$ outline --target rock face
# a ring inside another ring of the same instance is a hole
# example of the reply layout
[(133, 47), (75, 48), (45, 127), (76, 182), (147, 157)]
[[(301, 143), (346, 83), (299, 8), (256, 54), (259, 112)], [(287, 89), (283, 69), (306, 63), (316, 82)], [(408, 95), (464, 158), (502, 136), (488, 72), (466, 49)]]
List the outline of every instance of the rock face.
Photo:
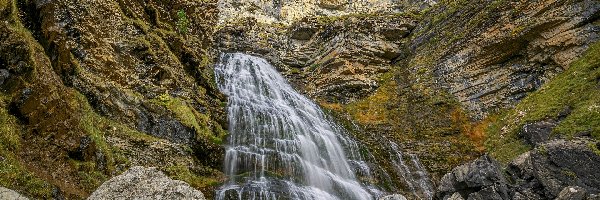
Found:
[(100, 186), (96, 191), (92, 193), (88, 200), (117, 199), (189, 199), (204, 200), (205, 198), (201, 192), (191, 187), (186, 183), (182, 181), (172, 180), (156, 168), (147, 168), (139, 166), (134, 166), (122, 174), (112, 178)]
[(506, 169), (501, 169), (497, 163), (487, 156), (482, 157), (470, 163), (457, 167), (443, 177), (436, 194), (437, 199), (447, 199), (458, 198), (457, 193), (464, 199), (583, 199), (590, 198), (600, 193), (600, 187), (598, 166), (600, 165), (600, 156), (589, 147), (594, 141), (584, 138), (579, 138), (571, 141), (561, 140), (552, 140), (541, 144), (535, 149), (520, 156), (511, 162)]
[(12, 190), (2, 187), (0, 187), (0, 199), (15, 200), (27, 200), (29, 199), (16, 192)]
[(592, 43), (598, 40), (598, 14), (600, 10), (600, 2), (591, 0), (565, 1), (527, 1), (527, 3), (492, 3), (486, 0), (479, 0), (454, 4), (440, 5), (433, 10), (433, 14), (426, 16), (415, 29), (410, 48), (415, 51), (415, 56), (409, 64), (426, 72), (426, 76), (433, 76), (434, 83), (442, 83), (472, 114), (476, 118), (481, 119), (491, 111), (516, 103), (529, 92), (537, 89), (545, 82), (568, 67), (570, 63), (580, 56)]
[[(285, 72), (298, 89), (302, 90), (314, 99), (337, 103), (348, 103), (367, 96), (379, 87), (380, 76), (392, 68), (392, 61), (407, 54), (404, 47), (407, 42), (406, 38), (415, 25), (416, 20), (406, 16), (390, 14), (380, 16), (332, 18), (305, 18), (293, 24), (287, 28), (267, 28), (252, 19), (246, 19), (233, 25), (227, 26), (220, 30), (219, 47), (227, 51), (248, 51), (262, 56)], [(239, 24), (251, 24), (244, 26)]]
[(237, 20), (237, 19), (250, 17), (256, 19), (261, 23), (277, 23), (290, 24), (305, 17), (324, 16), (339, 16), (353, 14), (369, 14), (373, 13), (382, 14), (389, 14), (401, 11), (417, 10), (421, 10), (431, 5), (435, 4), (437, 0), (396, 1), (390, 0), (320, 0), (316, 1), (312, 0), (291, 0), (277, 1), (255, 0), (246, 1), (224, 0), (219, 0), (219, 7), (220, 12), (219, 23), (225, 23)]

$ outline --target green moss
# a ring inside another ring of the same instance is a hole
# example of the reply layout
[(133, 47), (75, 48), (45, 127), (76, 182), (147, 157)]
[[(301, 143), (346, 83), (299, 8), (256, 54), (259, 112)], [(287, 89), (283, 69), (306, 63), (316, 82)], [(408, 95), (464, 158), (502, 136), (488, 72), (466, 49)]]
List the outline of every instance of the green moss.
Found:
[(560, 171), (562, 172), (561, 173), (566, 176), (567, 176), (572, 179), (577, 179), (577, 174), (574, 172), (568, 169), (564, 169)]
[(187, 34), (188, 32), (188, 27), (190, 23), (187, 17), (187, 15), (185, 11), (184, 10), (180, 10), (177, 12), (177, 16), (178, 20), (176, 24), (177, 30), (182, 34)]
[(290, 71), (290, 73), (295, 74), (300, 74), (301, 73), (300, 69), (296, 68), (291, 68)]
[(590, 142), (587, 144), (591, 151), (595, 153), (596, 155), (600, 156), (600, 149), (598, 149), (598, 147), (595, 143), (591, 142)]
[(73, 160), (69, 160), (70, 164), (78, 171), (78, 175), (80, 180), (80, 184), (87, 190), (92, 191), (96, 188), (100, 186), (100, 185), (109, 178), (102, 172), (98, 170), (97, 163), (93, 161), (88, 161), (84, 162)]
[(210, 120), (209, 116), (201, 113), (192, 108), (183, 100), (179, 98), (175, 98), (167, 94), (163, 94), (152, 100), (153, 103), (160, 105), (171, 111), (175, 116), (183, 124), (194, 129), (199, 137), (204, 137), (209, 139), (213, 142), (217, 144), (221, 144), (224, 137), (226, 133), (218, 124), (213, 124), (214, 128), (209, 127)]
[(200, 176), (192, 172), (188, 167), (181, 165), (173, 165), (175, 166), (170, 166), (163, 169), (170, 177), (174, 179), (183, 181), (189, 184), (195, 188), (201, 188), (214, 187), (220, 185), (221, 181), (217, 179), (209, 177)]
[(546, 84), (537, 91), (531, 94), (523, 100), (514, 108), (499, 115), (499, 120), (487, 131), (488, 139), (486, 142), (486, 148), (494, 155), (508, 158), (512, 158), (516, 157), (518, 152), (507, 151), (510, 145), (521, 141), (516, 136), (523, 125), (527, 123), (540, 121), (546, 119), (556, 119), (561, 113), (568, 109), (571, 112), (557, 126), (553, 131), (553, 134), (557, 134), (569, 138), (578, 133), (586, 132), (592, 134), (593, 138), (600, 139), (600, 82), (600, 41), (590, 46), (587, 52), (579, 59), (571, 64), (568, 69)]
[(10, 152), (3, 149), (0, 152), (1, 161), (0, 159), (0, 186), (8, 188), (13, 189), (27, 196), (32, 197), (43, 199), (50, 199), (52, 192), (52, 186), (45, 181), (37, 177), (32, 173), (28, 171), (18, 158), (19, 157)]

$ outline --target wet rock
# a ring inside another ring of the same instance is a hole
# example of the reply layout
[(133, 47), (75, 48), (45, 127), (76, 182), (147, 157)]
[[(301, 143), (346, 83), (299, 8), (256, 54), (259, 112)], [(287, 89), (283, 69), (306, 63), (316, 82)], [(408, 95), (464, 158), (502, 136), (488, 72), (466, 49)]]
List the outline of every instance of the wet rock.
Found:
[(569, 186), (567, 187), (566, 187), (560, 192), (558, 196), (555, 200), (585, 200), (587, 195), (587, 191), (584, 189), (580, 187), (576, 186)]
[(502, 199), (508, 199), (508, 193), (506, 185), (506, 181), (497, 162), (487, 155), (485, 155), (472, 162), (462, 165), (455, 168), (449, 173), (442, 178), (436, 193), (436, 198), (443, 198), (458, 193), (463, 197), (479, 199), (484, 198), (494, 198), (498, 197)]
[(558, 123), (554, 120), (546, 120), (544, 121), (536, 122), (532, 123), (528, 123), (523, 126), (521, 132), (519, 133), (519, 137), (520, 137), (529, 144), (533, 146), (537, 146), (537, 144), (548, 141), (550, 138), (551, 133), (554, 128)]
[(395, 194), (391, 195), (385, 196), (379, 199), (380, 200), (407, 200), (407, 198), (402, 195), (398, 194)]
[(10, 74), (8, 71), (9, 70), (4, 69), (0, 69), (0, 85), (2, 85), (3, 84), (5, 80), (9, 78)]
[(113, 199), (192, 199), (205, 200), (204, 196), (201, 192), (196, 190), (184, 182), (170, 179), (164, 174), (156, 168), (147, 168), (139, 166), (135, 166), (118, 176), (112, 178), (101, 185), (96, 191), (92, 193), (88, 200)]
[(0, 199), (13, 200), (28, 200), (28, 198), (12, 190), (2, 187), (0, 187)]

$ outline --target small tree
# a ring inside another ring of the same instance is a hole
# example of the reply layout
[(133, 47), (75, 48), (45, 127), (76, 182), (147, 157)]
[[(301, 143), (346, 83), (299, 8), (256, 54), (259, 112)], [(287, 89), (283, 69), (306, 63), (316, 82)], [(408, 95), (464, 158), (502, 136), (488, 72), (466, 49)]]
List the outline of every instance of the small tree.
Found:
[(188, 20), (186, 12), (183, 10), (179, 10), (177, 13), (178, 20), (176, 24), (179, 33), (183, 34), (187, 34), (188, 32), (189, 20)]

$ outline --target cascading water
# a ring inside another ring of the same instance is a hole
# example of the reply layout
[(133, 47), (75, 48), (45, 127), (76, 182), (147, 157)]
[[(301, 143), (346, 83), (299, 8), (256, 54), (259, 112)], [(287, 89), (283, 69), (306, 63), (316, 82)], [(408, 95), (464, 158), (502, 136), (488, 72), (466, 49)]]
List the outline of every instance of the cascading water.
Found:
[(363, 174), (370, 174), (369, 169), (358, 158), (357, 145), (346, 137), (339, 127), (329, 120), (316, 104), (295, 91), (279, 73), (264, 59), (239, 53), (223, 54), (215, 70), (219, 89), (229, 97), (228, 107), (229, 117), (229, 136), (224, 165), (229, 180), (217, 193), (217, 199), (322, 199), (331, 200), (372, 199), (377, 189), (365, 189), (357, 180), (354, 169)]

